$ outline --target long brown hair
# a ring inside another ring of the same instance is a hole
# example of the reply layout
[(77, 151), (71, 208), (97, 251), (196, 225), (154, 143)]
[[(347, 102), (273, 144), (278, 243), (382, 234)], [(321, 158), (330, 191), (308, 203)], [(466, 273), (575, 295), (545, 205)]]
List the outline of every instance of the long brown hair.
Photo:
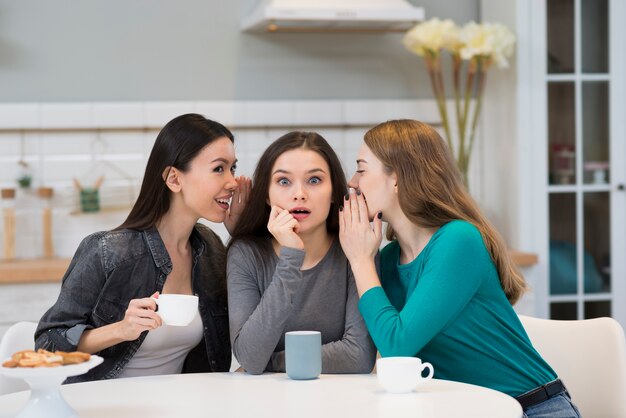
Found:
[[(439, 227), (453, 220), (464, 220), (474, 225), (480, 232), (487, 249), (497, 269), (502, 287), (510, 303), (514, 304), (527, 288), (525, 280), (511, 259), (503, 240), (497, 231), (483, 215), (463, 184), (461, 176), (448, 147), (438, 133), (430, 126), (422, 122), (411, 120), (393, 120), (375, 126), (365, 134), (364, 141), (373, 153), (384, 165), (387, 171), (395, 173), (397, 177), (398, 196), (401, 209), (410, 221), (423, 227)], [(390, 241), (395, 238), (395, 233), (389, 225), (387, 231), (387, 237)]]
[(343, 201), (343, 197), (347, 190), (347, 184), (340, 160), (333, 149), (323, 137), (315, 132), (307, 132), (295, 131), (286, 134), (274, 141), (264, 152), (260, 158), (253, 175), (252, 183), (253, 185), (246, 206), (240, 216), (232, 235), (229, 246), (239, 239), (245, 238), (257, 241), (263, 237), (267, 237), (271, 235), (267, 229), (267, 225), (271, 208), (267, 203), (271, 178), (271, 171), (277, 159), (285, 152), (296, 149), (304, 149), (316, 152), (325, 160), (329, 167), (332, 188), (330, 209), (326, 224), (327, 231), (332, 235), (337, 235), (339, 230), (338, 217), (338, 210)]
[(163, 174), (167, 167), (174, 167), (183, 172), (188, 170), (191, 162), (207, 145), (220, 138), (225, 137), (234, 143), (234, 135), (220, 123), (208, 119), (198, 114), (185, 114), (175, 118), (166, 124), (159, 133), (157, 137), (148, 160), (139, 195), (127, 218), (116, 230), (125, 229), (146, 230), (156, 225), (170, 208), (171, 194), (164, 181)]

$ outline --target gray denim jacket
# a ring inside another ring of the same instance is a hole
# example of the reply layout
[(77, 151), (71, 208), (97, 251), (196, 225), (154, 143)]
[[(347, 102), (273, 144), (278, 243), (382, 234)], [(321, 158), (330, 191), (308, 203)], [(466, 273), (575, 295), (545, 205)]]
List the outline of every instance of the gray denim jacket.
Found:
[[(157, 230), (153, 228), (145, 231), (121, 230), (95, 233), (85, 238), (80, 244), (62, 281), (62, 287), (57, 302), (42, 316), (35, 334), (36, 347), (50, 350), (75, 351), (83, 331), (121, 321), (131, 299), (149, 297), (155, 292), (162, 290), (166, 278), (172, 269), (171, 260)], [(197, 224), (192, 233), (190, 241), (193, 250), (192, 273), (192, 290), (199, 298), (199, 310), (204, 329), (204, 340), (188, 354), (182, 372), (208, 372), (229, 371), (231, 359), (226, 286), (225, 249), (219, 237), (207, 227)], [(96, 354), (104, 357), (104, 362), (86, 374), (68, 378), (66, 383), (116, 378), (133, 356), (147, 335), (147, 330), (137, 340), (119, 343)]]

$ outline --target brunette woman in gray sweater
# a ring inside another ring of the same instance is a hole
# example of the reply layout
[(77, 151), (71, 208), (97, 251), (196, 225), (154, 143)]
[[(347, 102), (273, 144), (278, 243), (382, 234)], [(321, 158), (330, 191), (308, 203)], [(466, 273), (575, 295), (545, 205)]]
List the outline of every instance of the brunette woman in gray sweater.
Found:
[(290, 132), (272, 143), (261, 157), (254, 174), (252, 189), (246, 206), (233, 233), (227, 256), (227, 276), (231, 341), (235, 356), (244, 369), (251, 374), (259, 374), (265, 371), (285, 372), (284, 335), (287, 331), (307, 330), (320, 331), (322, 336), (322, 373), (369, 373), (373, 368), (376, 351), (358, 309), (358, 297), (351, 269), (338, 241), (338, 211), (347, 189), (345, 177), (338, 157), (323, 137), (313, 132)]

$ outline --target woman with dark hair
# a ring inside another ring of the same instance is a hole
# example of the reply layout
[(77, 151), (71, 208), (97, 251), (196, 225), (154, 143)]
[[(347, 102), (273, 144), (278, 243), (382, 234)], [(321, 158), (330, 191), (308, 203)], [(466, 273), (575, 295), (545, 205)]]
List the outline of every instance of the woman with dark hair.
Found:
[[(246, 199), (250, 181), (244, 177), (234, 178), (236, 163), (233, 134), (222, 125), (196, 114), (186, 114), (173, 119), (159, 133), (148, 160), (139, 196), (124, 223), (112, 231), (93, 233), (81, 242), (63, 279), (58, 301), (42, 316), (35, 334), (36, 348), (96, 353), (104, 358), (104, 363), (85, 374), (70, 378), (66, 382), (73, 382), (146, 375), (188, 372), (229, 371), (231, 355), (228, 327), (224, 245), (215, 233), (197, 222), (201, 218), (214, 222), (223, 222), (232, 229)], [(157, 313), (155, 301), (149, 296), (158, 297), (159, 293), (198, 295), (199, 301), (198, 312), (190, 325), (182, 327), (164, 325)]]
[[(416, 356), (434, 365), (435, 377), (488, 387), (516, 397), (524, 409), (525, 417), (580, 417), (566, 389), (553, 370), (534, 348), (512, 306), (526, 290), (526, 282), (513, 263), (499, 234), (482, 214), (462, 184), (461, 176), (446, 144), (432, 127), (410, 119), (382, 123), (366, 133), (357, 160), (357, 172), (348, 184), (351, 188), (339, 217), (341, 244), (352, 267), (360, 296), (359, 307), (372, 337), (382, 356)], [(380, 279), (373, 261), (382, 240), (382, 221), (388, 221), (387, 238), (392, 241), (380, 253)]]
[(267, 371), (285, 371), (284, 332), (306, 330), (320, 331), (322, 336), (322, 373), (369, 373), (373, 367), (376, 352), (357, 308), (358, 297), (351, 270), (338, 242), (338, 210), (346, 190), (346, 180), (338, 157), (323, 137), (313, 132), (291, 132), (274, 141), (262, 155), (254, 173), (250, 196), (233, 233), (227, 256), (228, 293), (231, 339), (235, 356), (247, 373), (258, 374)]

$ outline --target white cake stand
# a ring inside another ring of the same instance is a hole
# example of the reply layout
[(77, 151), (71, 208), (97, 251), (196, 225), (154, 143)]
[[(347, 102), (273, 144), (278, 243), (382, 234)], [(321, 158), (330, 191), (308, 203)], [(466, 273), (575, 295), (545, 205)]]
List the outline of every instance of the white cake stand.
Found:
[(68, 377), (83, 374), (102, 363), (103, 358), (96, 355), (92, 355), (89, 361), (78, 364), (54, 367), (22, 368), (12, 368), (0, 367), (0, 373), (8, 377), (22, 379), (31, 387), (31, 394), (27, 403), (15, 418), (37, 418), (41, 417), (58, 418), (77, 418), (78, 414), (65, 400), (62, 396), (59, 390), (63, 381)]

